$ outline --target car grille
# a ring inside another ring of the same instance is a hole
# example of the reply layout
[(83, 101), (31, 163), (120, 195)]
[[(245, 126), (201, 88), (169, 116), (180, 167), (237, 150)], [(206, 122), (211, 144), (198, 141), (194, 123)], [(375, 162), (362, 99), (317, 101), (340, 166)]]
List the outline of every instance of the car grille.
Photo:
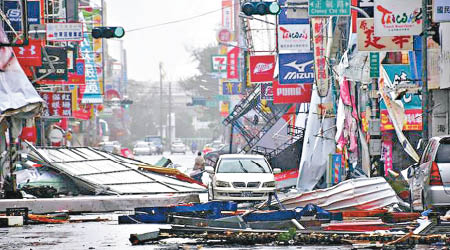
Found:
[(234, 188), (245, 188), (246, 186), (245, 182), (234, 182), (232, 183)]
[[(227, 194), (231, 197), (245, 197), (241, 194), (243, 193), (229, 193)], [(264, 193), (252, 193), (252, 196), (250, 197), (262, 197), (266, 194)]]
[(248, 182), (247, 185), (247, 187), (255, 187), (256, 188), (260, 186), (260, 182)]
[(260, 182), (247, 182), (249, 183), (241, 182), (233, 182), (232, 184), (234, 188), (246, 188), (244, 187), (253, 188), (258, 188), (260, 186)]

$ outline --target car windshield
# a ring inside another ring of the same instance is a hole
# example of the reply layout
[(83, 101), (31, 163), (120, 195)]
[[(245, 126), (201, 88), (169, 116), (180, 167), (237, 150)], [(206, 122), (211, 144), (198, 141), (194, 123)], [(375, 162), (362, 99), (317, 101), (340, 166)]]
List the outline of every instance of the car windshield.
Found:
[(162, 141), (160, 137), (146, 137), (145, 140), (147, 142), (152, 142), (156, 145), (161, 145), (162, 143)]
[(450, 163), (450, 141), (445, 141), (444, 144), (441, 140), (441, 144), (439, 146), (435, 159), (436, 163)]
[(217, 173), (271, 173), (269, 166), (265, 160), (263, 159), (249, 159), (245, 158), (247, 159), (222, 159), (218, 168)]

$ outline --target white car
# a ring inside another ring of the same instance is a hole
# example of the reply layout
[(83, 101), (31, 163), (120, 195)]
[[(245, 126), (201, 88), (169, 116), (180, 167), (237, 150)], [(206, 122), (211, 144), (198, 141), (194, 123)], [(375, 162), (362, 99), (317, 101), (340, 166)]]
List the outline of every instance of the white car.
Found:
[(181, 153), (186, 154), (187, 149), (185, 144), (180, 140), (175, 140), (171, 145), (171, 150), (170, 148), (171, 154), (176, 153)]
[(208, 188), (210, 200), (222, 200), (245, 201), (262, 201), (267, 199), (270, 194), (276, 192), (276, 183), (274, 177), (274, 173), (278, 173), (282, 171), (277, 168), (272, 171), (271, 167), (263, 155), (232, 154), (220, 155), (215, 168), (208, 166), (204, 169), (212, 175), (211, 181)]
[(148, 142), (140, 141), (136, 143), (133, 149), (133, 154), (136, 155), (151, 155), (152, 153), (151, 145)]

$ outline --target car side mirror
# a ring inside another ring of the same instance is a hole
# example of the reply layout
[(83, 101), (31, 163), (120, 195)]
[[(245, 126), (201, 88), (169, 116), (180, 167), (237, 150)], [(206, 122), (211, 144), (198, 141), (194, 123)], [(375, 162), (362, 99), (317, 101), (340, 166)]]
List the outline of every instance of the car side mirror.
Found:
[(279, 168), (274, 168), (273, 171), (274, 174), (278, 174), (281, 173), (281, 169)]
[(206, 172), (210, 174), (213, 174), (214, 172), (214, 168), (211, 166), (206, 166), (205, 169)]

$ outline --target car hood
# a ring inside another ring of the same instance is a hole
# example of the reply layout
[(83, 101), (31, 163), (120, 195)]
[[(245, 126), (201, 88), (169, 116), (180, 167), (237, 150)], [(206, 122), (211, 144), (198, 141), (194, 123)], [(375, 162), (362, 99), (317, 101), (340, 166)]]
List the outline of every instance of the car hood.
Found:
[(215, 176), (216, 180), (226, 181), (231, 182), (243, 182), (241, 181), (248, 182), (257, 182), (255, 181), (263, 182), (274, 181), (274, 175), (271, 173), (216, 173)]

